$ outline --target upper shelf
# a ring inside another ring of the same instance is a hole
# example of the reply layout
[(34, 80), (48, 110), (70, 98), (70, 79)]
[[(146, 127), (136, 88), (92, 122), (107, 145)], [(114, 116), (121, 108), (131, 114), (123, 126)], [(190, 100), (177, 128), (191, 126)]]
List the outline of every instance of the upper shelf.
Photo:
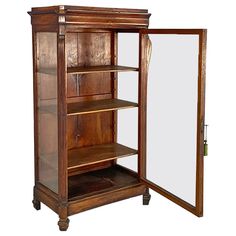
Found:
[(138, 68), (134, 67), (121, 66), (117, 65), (103, 65), (101, 66), (95, 66), (79, 67), (75, 67), (67, 68), (67, 73), (70, 74), (85, 74), (89, 73), (106, 72), (117, 72), (134, 71), (138, 71)]
[(100, 112), (106, 111), (110, 111), (115, 110), (129, 108), (136, 107), (139, 105), (136, 103), (118, 99), (106, 99), (104, 100), (87, 101), (83, 102), (71, 103), (67, 105), (67, 115), (73, 115), (84, 114)]
[[(123, 66), (115, 65), (103, 65), (99, 66), (92, 66), (68, 67), (67, 69), (67, 73), (70, 74), (84, 74), (93, 73), (110, 72), (121, 72), (134, 71), (138, 71), (138, 68), (134, 67)], [(53, 75), (57, 75), (57, 73), (56, 68), (42, 68), (37, 72), (40, 73)]]

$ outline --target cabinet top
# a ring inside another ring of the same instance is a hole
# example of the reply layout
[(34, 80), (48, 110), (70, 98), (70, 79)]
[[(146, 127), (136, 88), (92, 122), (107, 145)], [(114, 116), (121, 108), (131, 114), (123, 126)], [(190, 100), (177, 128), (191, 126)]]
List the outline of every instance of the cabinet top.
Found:
[(148, 28), (150, 14), (147, 9), (138, 9), (116, 8), (94, 7), (81, 6), (77, 6), (59, 5), (58, 6), (38, 7), (34, 7), (28, 12), (31, 16), (33, 25), (54, 25), (62, 23), (66, 25), (75, 25), (82, 28)]
[(120, 8), (116, 8), (98, 7), (78, 6), (62, 5), (56, 5), (58, 6), (54, 6), (36, 7), (32, 7), (32, 8), (30, 12), (27, 13), (31, 14), (35, 14), (54, 13), (58, 13), (58, 14), (62, 11), (66, 12), (64, 13), (75, 12), (82, 12), (86, 13), (93, 12), (93, 13), (100, 12), (122, 13), (148, 13), (148, 10), (146, 9), (136, 9)]

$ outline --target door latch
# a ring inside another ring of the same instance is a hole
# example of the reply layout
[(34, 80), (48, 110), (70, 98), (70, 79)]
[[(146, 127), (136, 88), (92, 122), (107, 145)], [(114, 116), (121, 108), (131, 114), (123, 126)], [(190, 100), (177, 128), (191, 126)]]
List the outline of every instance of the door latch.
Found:
[(204, 125), (204, 156), (208, 156), (208, 150), (207, 135), (207, 131), (208, 125)]

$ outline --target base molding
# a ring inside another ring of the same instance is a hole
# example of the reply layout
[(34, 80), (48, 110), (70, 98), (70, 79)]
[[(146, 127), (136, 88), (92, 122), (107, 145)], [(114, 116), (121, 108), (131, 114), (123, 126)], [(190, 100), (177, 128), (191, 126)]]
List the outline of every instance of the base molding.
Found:
[(94, 208), (104, 205), (108, 204), (133, 197), (144, 194), (147, 186), (140, 184), (137, 185), (132, 186), (125, 188), (120, 189), (113, 191), (104, 193), (96, 195), (83, 199), (76, 200), (69, 202), (68, 209), (68, 215), (73, 215), (77, 213), (81, 212)]

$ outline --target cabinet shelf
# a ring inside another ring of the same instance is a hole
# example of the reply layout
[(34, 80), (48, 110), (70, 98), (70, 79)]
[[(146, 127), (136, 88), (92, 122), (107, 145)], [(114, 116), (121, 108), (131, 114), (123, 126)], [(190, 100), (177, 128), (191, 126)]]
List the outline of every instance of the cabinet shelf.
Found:
[(86, 147), (79, 148), (75, 149), (72, 149), (68, 151), (68, 169), (70, 170), (74, 168), (80, 167), (92, 164), (94, 164), (123, 157), (137, 154), (137, 150), (127, 147), (117, 143), (111, 143), (107, 144), (104, 144)]
[[(100, 66), (86, 66), (72, 67), (68, 67), (67, 70), (67, 74), (82, 74), (108, 72), (123, 72), (132, 71), (136, 71), (140, 70), (136, 67), (132, 67), (116, 65), (102, 65)], [(57, 68), (55, 67), (51, 67), (53, 68), (41, 68), (36, 72), (40, 73), (45, 74), (57, 76)]]
[(118, 165), (109, 168), (93, 171), (78, 175), (68, 177), (68, 196), (70, 201), (81, 199), (103, 193), (113, 191), (124, 188), (126, 188), (140, 184), (139, 179), (138, 181), (138, 176), (131, 171)]
[[(70, 103), (67, 106), (67, 115), (70, 116), (76, 115), (93, 113), (109, 111), (138, 107), (138, 104), (136, 103), (118, 99), (105, 99), (101, 100), (86, 101), (82, 102)], [(57, 106), (55, 105), (45, 105), (40, 107), (39, 111), (42, 113), (46, 113), (57, 114)]]
[(103, 100), (97, 100), (73, 103), (71, 103), (67, 105), (67, 115), (69, 116), (73, 115), (84, 114), (100, 112), (116, 110), (120, 109), (124, 109), (128, 108), (137, 107), (138, 105), (139, 104), (123, 100), (117, 99), (107, 99)]
[(103, 65), (101, 66), (93, 66), (79, 67), (75, 67), (67, 68), (67, 73), (70, 74), (85, 74), (89, 73), (106, 72), (117, 72), (134, 71), (138, 71), (138, 68), (134, 67), (123, 66), (115, 65)]

